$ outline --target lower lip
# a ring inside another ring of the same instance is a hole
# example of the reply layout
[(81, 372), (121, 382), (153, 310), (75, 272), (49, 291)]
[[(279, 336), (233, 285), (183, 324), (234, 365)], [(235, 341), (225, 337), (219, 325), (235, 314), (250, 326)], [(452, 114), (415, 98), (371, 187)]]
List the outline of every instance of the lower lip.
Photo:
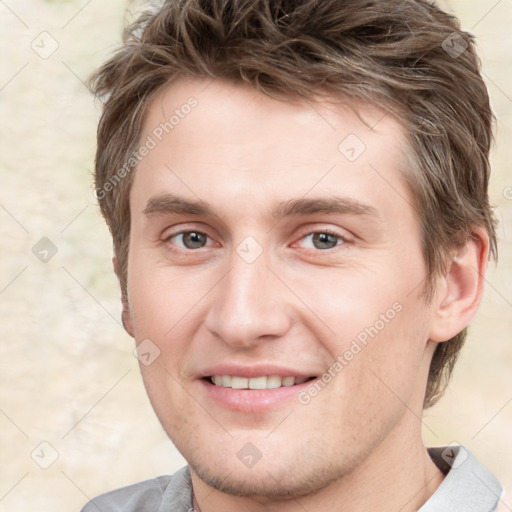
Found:
[(282, 386), (278, 388), (258, 390), (236, 389), (221, 386), (217, 386), (205, 379), (201, 379), (200, 384), (210, 399), (225, 408), (242, 412), (257, 412), (274, 409), (292, 400), (296, 400), (299, 392), (307, 388), (314, 380), (307, 381), (303, 383), (291, 386)]

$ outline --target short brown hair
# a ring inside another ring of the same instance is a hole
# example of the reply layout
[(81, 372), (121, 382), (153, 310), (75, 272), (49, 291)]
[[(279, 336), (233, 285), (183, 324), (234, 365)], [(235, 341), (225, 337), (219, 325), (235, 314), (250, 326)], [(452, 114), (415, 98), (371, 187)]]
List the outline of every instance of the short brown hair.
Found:
[[(101, 210), (112, 233), (122, 293), (126, 295), (128, 247), (130, 232), (129, 196), (132, 174), (126, 166), (137, 147), (147, 104), (161, 88), (177, 77), (218, 78), (245, 83), (275, 98), (303, 97), (313, 101), (322, 92), (339, 97), (375, 104), (395, 115), (401, 122), (407, 135), (413, 168), (404, 173), (413, 192), (422, 232), (423, 253), (428, 271), (423, 290), (427, 301), (431, 296), (435, 279), (446, 269), (449, 253), (464, 244), (476, 226), (484, 227), (489, 234), (491, 256), (497, 255), (495, 221), (488, 199), (489, 151), (492, 139), (493, 116), (471, 34), (461, 32), (458, 20), (425, 0), (167, 0), (154, 11), (145, 12), (125, 31), (122, 48), (90, 79), (94, 93), (106, 100), (99, 125), (96, 161), (96, 188)], [(432, 406), (443, 393), (466, 335), (466, 329), (449, 341), (438, 344), (431, 364), (424, 405)]]

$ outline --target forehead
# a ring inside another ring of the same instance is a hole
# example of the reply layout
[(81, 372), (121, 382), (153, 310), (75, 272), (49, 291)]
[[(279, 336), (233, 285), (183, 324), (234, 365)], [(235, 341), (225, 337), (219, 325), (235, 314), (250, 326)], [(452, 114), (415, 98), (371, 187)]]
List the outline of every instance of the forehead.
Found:
[(169, 190), (190, 197), (244, 197), (253, 204), (259, 201), (284, 199), (288, 196), (343, 194), (349, 196), (384, 195), (390, 208), (397, 212), (411, 206), (412, 199), (403, 178), (405, 139), (400, 123), (382, 109), (368, 104), (352, 104), (327, 98), (311, 101), (304, 99), (276, 100), (246, 85), (217, 80), (209, 81), (181, 79), (159, 91), (149, 105), (139, 143), (152, 147), (137, 167), (133, 188), (146, 198)]

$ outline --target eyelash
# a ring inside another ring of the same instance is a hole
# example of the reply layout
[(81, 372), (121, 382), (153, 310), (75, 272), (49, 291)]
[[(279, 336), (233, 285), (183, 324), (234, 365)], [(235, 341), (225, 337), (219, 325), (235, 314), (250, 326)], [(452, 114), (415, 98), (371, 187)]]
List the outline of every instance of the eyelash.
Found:
[[(191, 230), (186, 230), (171, 234), (170, 235), (166, 237), (164, 241), (167, 243), (171, 243), (171, 240), (181, 235), (184, 235), (190, 233), (195, 233), (201, 235), (205, 237), (210, 238), (208, 234), (204, 233), (203, 231), (190, 229)], [(190, 249), (182, 247), (179, 249), (191, 251), (198, 250), (196, 249)], [(203, 247), (198, 248), (201, 249), (205, 247)]]
[(345, 237), (334, 231), (327, 229), (322, 229), (324, 230), (313, 231), (306, 234), (300, 237), (299, 242), (307, 238), (307, 237), (311, 237), (318, 234), (323, 234), (330, 235), (338, 239), (338, 243), (333, 247), (328, 249), (305, 248), (306, 251), (322, 252), (327, 252), (337, 248), (343, 245), (350, 243), (350, 240), (346, 237)]
[[(311, 236), (322, 234), (330, 235), (338, 239), (339, 242), (334, 247), (327, 249), (305, 248), (306, 251), (311, 252), (327, 252), (344, 245), (351, 243), (351, 240), (344, 236), (340, 235), (340, 234), (328, 229), (309, 232), (300, 237), (299, 242)], [(207, 233), (199, 230), (194, 230), (186, 230), (174, 233), (166, 237), (164, 241), (167, 243), (171, 243), (172, 239), (176, 238), (176, 237), (191, 233), (195, 233), (211, 239)], [(179, 250), (191, 251), (193, 252), (206, 247), (203, 247), (192, 249), (184, 247), (179, 247)], [(296, 245), (298, 242), (294, 242), (292, 246)]]

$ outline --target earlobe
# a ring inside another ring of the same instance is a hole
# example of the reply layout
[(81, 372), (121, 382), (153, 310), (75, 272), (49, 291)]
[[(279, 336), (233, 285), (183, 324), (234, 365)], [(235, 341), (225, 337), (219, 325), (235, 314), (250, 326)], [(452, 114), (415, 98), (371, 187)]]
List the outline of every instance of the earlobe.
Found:
[[(129, 306), (127, 294), (124, 292), (122, 292), (121, 300), (122, 302), (122, 313), (121, 317), (123, 326), (126, 331), (130, 336), (134, 337), (133, 328)], [(114, 271), (116, 275), (120, 281), (119, 266), (117, 258), (114, 253), (112, 260)]]
[(482, 297), (484, 280), (489, 250), (489, 238), (487, 232), (482, 228), (476, 228), (464, 246), (452, 256), (452, 260), (446, 274), (440, 279), (434, 304), (433, 318), (429, 337), (430, 341), (437, 342), (447, 341), (459, 333), (468, 325), (478, 309)]

